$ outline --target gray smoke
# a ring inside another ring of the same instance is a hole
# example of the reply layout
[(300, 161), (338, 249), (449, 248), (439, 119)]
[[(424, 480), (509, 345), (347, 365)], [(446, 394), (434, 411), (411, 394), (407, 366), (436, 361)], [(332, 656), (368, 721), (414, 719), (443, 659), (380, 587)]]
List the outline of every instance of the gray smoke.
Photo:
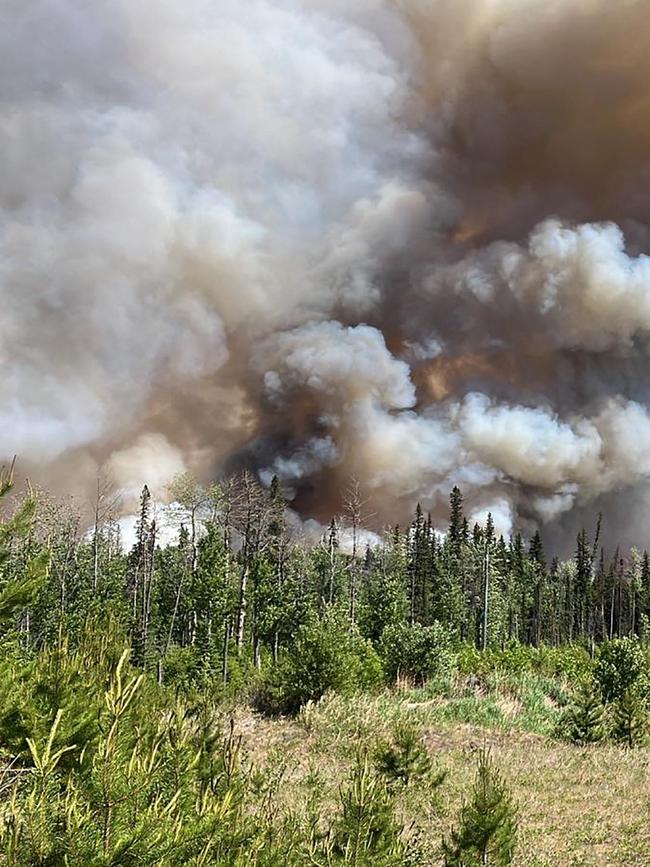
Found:
[(557, 533), (600, 508), (611, 528), (638, 542), (650, 500), (650, 394), (647, 370), (650, 323), (650, 172), (646, 166), (650, 140), (650, 20), (643, 0), (401, 0), (112, 0), (8, 0), (0, 11), (0, 357), (0, 451), (6, 460), (16, 453), (35, 480), (65, 489), (90, 490), (99, 467), (106, 467), (131, 500), (145, 480), (161, 495), (170, 477), (187, 468), (207, 480), (232, 467), (251, 465), (265, 482), (278, 472), (303, 516), (323, 520), (341, 508), (342, 492), (354, 475), (369, 496), (376, 523), (405, 519), (417, 501), (440, 517), (451, 485), (460, 484), (477, 519), (492, 511), (503, 531), (550, 523)]

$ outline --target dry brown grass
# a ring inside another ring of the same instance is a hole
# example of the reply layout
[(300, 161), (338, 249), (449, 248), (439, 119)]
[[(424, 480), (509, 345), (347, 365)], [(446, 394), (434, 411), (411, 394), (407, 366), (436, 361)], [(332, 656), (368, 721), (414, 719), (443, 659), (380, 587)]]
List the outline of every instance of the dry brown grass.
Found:
[[(370, 745), (375, 737), (387, 731), (394, 719), (410, 716), (422, 726), (423, 738), (438, 766), (448, 771), (436, 805), (424, 790), (407, 792), (399, 805), (406, 819), (421, 828), (434, 865), (439, 863), (435, 853), (442, 835), (447, 832), (473, 780), (475, 749), (487, 744), (495, 762), (510, 785), (519, 807), (520, 825), (518, 852), (515, 863), (519, 867), (547, 867), (613, 865), (650, 866), (650, 749), (628, 750), (611, 746), (581, 748), (528, 732), (484, 729), (468, 724), (442, 722), (436, 718), (439, 702), (413, 703), (397, 695), (378, 699), (361, 698), (353, 702), (330, 698), (297, 720), (268, 720), (243, 712), (237, 721), (250, 759), (257, 764), (286, 764), (284, 798), (299, 810), (305, 799), (305, 778), (316, 768), (326, 797), (333, 803), (359, 739)], [(518, 712), (514, 704), (504, 709), (507, 715)]]

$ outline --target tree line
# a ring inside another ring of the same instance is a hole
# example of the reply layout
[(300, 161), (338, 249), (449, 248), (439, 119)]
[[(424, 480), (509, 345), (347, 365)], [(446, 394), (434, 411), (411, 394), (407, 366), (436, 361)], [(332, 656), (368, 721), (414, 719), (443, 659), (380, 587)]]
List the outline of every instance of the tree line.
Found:
[(115, 498), (108, 483), (99, 482), (90, 533), (73, 507), (43, 498), (28, 532), (12, 541), (4, 581), (21, 574), (34, 557), (47, 557), (47, 575), (20, 615), (17, 627), (24, 645), (40, 647), (52, 641), (62, 627), (73, 636), (89, 618), (111, 611), (128, 632), (134, 661), (164, 679), (167, 671), (180, 665), (199, 666), (227, 684), (245, 662), (256, 668), (275, 663), (306, 626), (334, 613), (360, 636), (376, 646), (391, 628), (443, 628), (453, 639), (485, 649), (515, 642), (530, 645), (595, 644), (618, 636), (644, 636), (650, 621), (650, 564), (647, 552), (633, 551), (607, 559), (600, 543), (600, 519), (591, 538), (584, 529), (578, 534), (572, 559), (547, 558), (539, 531), (527, 542), (518, 533), (507, 539), (496, 533), (491, 515), (483, 525), (472, 524), (464, 513), (462, 492), (456, 487), (451, 491), (448, 524), (437, 528), (418, 505), (410, 526), (387, 528), (380, 545), (361, 547), (364, 501), (357, 484), (350, 486), (342, 519), (333, 519), (317, 544), (306, 544), (288, 523), (286, 501), (277, 477), (267, 490), (250, 474), (246, 473), (217, 485), (203, 486), (189, 475), (179, 476), (169, 488), (179, 532), (174, 540), (162, 545), (160, 517), (147, 486), (143, 488), (132, 550), (123, 551)]

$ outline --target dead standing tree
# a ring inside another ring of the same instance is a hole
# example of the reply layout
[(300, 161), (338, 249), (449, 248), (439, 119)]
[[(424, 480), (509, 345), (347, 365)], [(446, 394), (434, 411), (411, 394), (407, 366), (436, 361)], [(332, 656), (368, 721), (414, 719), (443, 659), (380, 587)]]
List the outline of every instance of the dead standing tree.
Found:
[[(240, 568), (239, 594), (235, 622), (235, 638), (238, 651), (243, 648), (249, 601), (249, 582), (252, 566), (256, 556), (262, 551), (266, 537), (266, 527), (269, 516), (268, 498), (266, 492), (249, 471), (244, 471), (237, 481), (237, 494), (232, 516), (234, 525), (241, 539), (241, 548), (239, 554)], [(257, 642), (253, 630), (253, 641), (256, 660), (258, 653)]]
[[(285, 581), (285, 573), (289, 550), (289, 534), (286, 519), (286, 503), (280, 482), (277, 476), (274, 476), (269, 489), (268, 516), (266, 529), (267, 543), (275, 577), (275, 591), (277, 595), (277, 604), (281, 602)], [(276, 616), (273, 638), (272, 653), (274, 662), (278, 662), (280, 638), (280, 626)]]
[[(218, 488), (220, 496), (213, 498), (211, 505), (211, 514), (210, 519), (221, 526), (225, 560), (225, 581), (229, 596), (232, 584), (233, 544), (234, 516), (238, 514), (240, 503), (241, 491), (234, 477), (228, 477), (222, 481)], [(229, 646), (233, 631), (233, 612), (228, 605), (223, 624), (222, 669), (222, 678), (224, 683), (228, 681), (229, 667)]]
[(93, 565), (93, 575), (92, 580), (93, 592), (97, 592), (99, 583), (100, 563), (100, 553), (104, 536), (104, 527), (113, 521), (119, 509), (121, 497), (120, 493), (116, 491), (112, 480), (101, 470), (96, 477), (96, 493), (93, 508), (94, 517), (93, 524), (92, 549)]
[(78, 559), (79, 547), (83, 537), (83, 524), (81, 512), (77, 503), (71, 498), (63, 500), (52, 497), (41, 491), (38, 495), (39, 502), (40, 526), (39, 533), (45, 546), (50, 553), (49, 581), (52, 587), (58, 585), (58, 614), (61, 619), (68, 610), (70, 588), (74, 585), (78, 571)]
[(351, 623), (356, 623), (358, 592), (358, 557), (360, 529), (375, 515), (365, 511), (369, 500), (363, 496), (360, 484), (356, 478), (352, 477), (344, 495), (343, 514), (349, 524), (352, 535), (351, 558), (348, 565), (349, 583), (348, 591), (349, 601), (349, 615)]

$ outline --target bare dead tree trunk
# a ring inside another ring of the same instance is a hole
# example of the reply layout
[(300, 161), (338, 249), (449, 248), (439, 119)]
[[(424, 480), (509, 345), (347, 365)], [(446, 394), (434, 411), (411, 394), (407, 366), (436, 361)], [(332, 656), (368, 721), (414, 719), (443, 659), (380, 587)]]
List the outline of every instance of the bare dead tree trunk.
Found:
[(229, 665), (229, 651), (230, 631), (231, 627), (230, 618), (226, 616), (224, 623), (223, 645), (222, 652), (222, 679), (224, 684), (228, 683)]
[(264, 526), (268, 510), (264, 508), (265, 493), (250, 473), (244, 472), (241, 479), (243, 514), (240, 526), (243, 537), (238, 603), (236, 617), (236, 646), (239, 651), (244, 644), (246, 622), (248, 610), (248, 603), (250, 572), (253, 561), (259, 551), (264, 532)]
[(490, 577), (490, 556), (489, 545), (486, 541), (484, 560), (484, 588), (483, 611), (482, 647), (484, 651), (487, 649), (488, 639), (488, 617), (489, 599)]
[(329, 550), (329, 576), (328, 601), (330, 605), (333, 603), (334, 596), (335, 578), (336, 556), (337, 541), (335, 520), (332, 518), (330, 528), (328, 544)]
[(154, 566), (154, 557), (157, 529), (155, 521), (152, 523), (147, 546), (143, 575), (142, 612), (142, 633), (143, 655), (143, 664), (146, 664), (147, 660), (149, 645), (149, 637)]
[(247, 594), (249, 571), (248, 561), (242, 564), (240, 583), (239, 598), (237, 613), (236, 638), (236, 645), (239, 650), (243, 646), (246, 614)]
[(92, 546), (93, 568), (93, 576), (92, 581), (93, 591), (97, 591), (99, 583), (100, 561), (100, 546), (103, 528), (106, 522), (113, 513), (120, 500), (120, 493), (115, 493), (111, 480), (102, 472), (98, 472), (96, 480), (96, 493), (94, 505), (94, 520)]
[(347, 489), (344, 504), (344, 513), (350, 523), (352, 531), (352, 555), (349, 566), (349, 615), (351, 623), (356, 624), (358, 585), (357, 555), (358, 535), (359, 530), (365, 521), (373, 516), (363, 512), (368, 500), (363, 498), (359, 482), (353, 477)]
[(97, 592), (99, 569), (99, 555), (100, 513), (101, 497), (99, 475), (97, 481), (97, 492), (95, 504), (93, 543), (93, 591)]

